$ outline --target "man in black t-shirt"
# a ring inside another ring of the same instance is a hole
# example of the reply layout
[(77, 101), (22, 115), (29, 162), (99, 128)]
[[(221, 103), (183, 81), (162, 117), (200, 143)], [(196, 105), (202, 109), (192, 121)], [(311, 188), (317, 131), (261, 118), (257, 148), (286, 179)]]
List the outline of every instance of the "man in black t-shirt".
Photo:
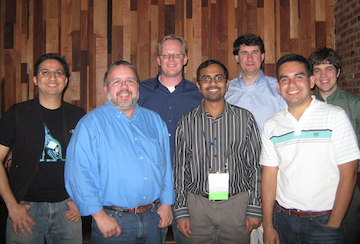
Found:
[(85, 113), (83, 109), (63, 101), (62, 97), (69, 78), (69, 70), (66, 61), (58, 55), (49, 53), (40, 57), (35, 64), (33, 80), (39, 91), (38, 95), (35, 99), (13, 105), (0, 120), (0, 160), (3, 161), (9, 150), (12, 149), (12, 164), (7, 178), (4, 167), (0, 165), (0, 195), (4, 199), (9, 215), (7, 222), (6, 237), (6, 243), (44, 243), (45, 239), (47, 243), (82, 243), (82, 230), (79, 211), (69, 197), (64, 186), (64, 176), (65, 150), (75, 127), (78, 121)]

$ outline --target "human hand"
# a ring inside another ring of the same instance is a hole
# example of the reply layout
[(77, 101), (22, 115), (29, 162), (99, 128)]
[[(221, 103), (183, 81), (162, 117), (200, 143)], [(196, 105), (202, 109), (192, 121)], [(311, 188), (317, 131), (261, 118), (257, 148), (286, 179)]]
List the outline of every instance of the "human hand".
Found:
[(157, 212), (160, 217), (159, 225), (159, 228), (165, 228), (171, 224), (173, 220), (173, 216), (172, 212), (171, 205), (167, 205), (163, 204), (158, 208)]
[(182, 220), (177, 223), (177, 227), (180, 231), (181, 233), (185, 235), (185, 237), (190, 238), (188, 239), (192, 238), (188, 235), (192, 233), (191, 230), (190, 226), (191, 222), (190, 220)]
[(103, 209), (98, 212), (92, 215), (94, 219), (96, 222), (97, 226), (102, 234), (104, 238), (112, 237), (113, 236), (118, 237), (121, 233), (121, 229), (119, 225), (115, 219), (110, 216), (109, 216)]
[(34, 226), (36, 226), (36, 224), (34, 220), (28, 215), (27, 211), (30, 207), (30, 205), (24, 205), (16, 203), (10, 205), (12, 206), (8, 208), (9, 216), (12, 221), (15, 234), (18, 234), (17, 226), (19, 229), (25, 236), (27, 234), (25, 230), (25, 229), (31, 234), (33, 233), (28, 223), (29, 223)]
[(80, 217), (81, 217), (80, 213), (77, 208), (74, 202), (72, 201), (68, 201), (68, 204), (70, 208), (65, 214), (65, 217), (69, 220), (75, 222), (79, 221)]
[(246, 219), (247, 235), (251, 235), (249, 234), (253, 231), (252, 230), (257, 228), (260, 227), (261, 223), (261, 220), (259, 219), (250, 218), (246, 218)]
[(276, 230), (272, 227), (266, 227), (268, 228), (264, 228), (264, 233), (263, 240), (264, 244), (280, 244), (279, 236)]

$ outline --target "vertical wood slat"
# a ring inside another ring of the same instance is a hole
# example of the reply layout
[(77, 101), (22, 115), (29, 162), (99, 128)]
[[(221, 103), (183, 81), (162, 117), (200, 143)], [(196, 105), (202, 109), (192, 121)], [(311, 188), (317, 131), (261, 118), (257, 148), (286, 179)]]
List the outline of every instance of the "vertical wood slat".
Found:
[(122, 59), (130, 61), (138, 71), (141, 80), (156, 76), (159, 69), (156, 61), (158, 41), (165, 35), (173, 33), (184, 36), (188, 43), (189, 62), (185, 69), (185, 78), (196, 82), (196, 69), (201, 62), (210, 59), (218, 59), (226, 65), (229, 71), (230, 78), (236, 78), (239, 70), (232, 53), (234, 40), (241, 35), (251, 33), (262, 36), (266, 49), (264, 70), (267, 75), (274, 75), (276, 61), (286, 53), (299, 53), (306, 57), (315, 49), (321, 46), (335, 47), (334, 35), (334, 0), (230, 0), (95, 0), (0, 0), (0, 86), (2, 98), (0, 102), (0, 116), (13, 103), (32, 98), (36, 95), (37, 91), (32, 81), (34, 64), (37, 58), (46, 52), (55, 52), (64, 57), (69, 64), (71, 72), (69, 87), (65, 94), (65, 100), (82, 106), (85, 110), (89, 111), (105, 102), (103, 87), (103, 76), (110, 62)]

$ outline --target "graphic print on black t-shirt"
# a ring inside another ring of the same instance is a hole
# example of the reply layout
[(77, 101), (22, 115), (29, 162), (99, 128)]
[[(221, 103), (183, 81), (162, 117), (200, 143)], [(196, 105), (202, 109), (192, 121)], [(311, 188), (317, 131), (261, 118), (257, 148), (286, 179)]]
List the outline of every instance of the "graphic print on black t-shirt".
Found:
[(41, 109), (44, 126), (44, 145), (42, 153), (39, 159), (38, 168), (30, 186), (23, 200), (38, 202), (58, 202), (67, 199), (68, 195), (64, 186), (64, 176), (65, 150), (64, 145), (66, 145), (65, 140), (64, 120), (62, 107), (56, 110), (52, 110), (42, 107)]
[(65, 161), (65, 159), (62, 154), (63, 154), (62, 148), (60, 143), (52, 136), (46, 124), (45, 123), (44, 129), (45, 127), (45, 137), (44, 148), (42, 153), (42, 157), (40, 160), (41, 164), (43, 162), (57, 162), (58, 160)]

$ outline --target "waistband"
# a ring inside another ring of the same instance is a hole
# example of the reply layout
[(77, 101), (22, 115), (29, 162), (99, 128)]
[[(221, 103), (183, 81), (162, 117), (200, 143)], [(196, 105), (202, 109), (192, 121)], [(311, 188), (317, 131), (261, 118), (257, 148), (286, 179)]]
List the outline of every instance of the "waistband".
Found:
[(276, 203), (279, 207), (290, 215), (292, 216), (299, 217), (314, 217), (323, 215), (332, 213), (331, 212), (331, 210), (323, 211), (305, 211), (294, 209), (289, 209), (282, 207), (276, 200)]
[(130, 213), (139, 214), (143, 213), (149, 210), (154, 208), (156, 205), (160, 203), (160, 199), (156, 199), (153, 203), (147, 205), (135, 207), (136, 208), (129, 208), (114, 206), (103, 206), (103, 208), (109, 210), (117, 212), (126, 212)]

